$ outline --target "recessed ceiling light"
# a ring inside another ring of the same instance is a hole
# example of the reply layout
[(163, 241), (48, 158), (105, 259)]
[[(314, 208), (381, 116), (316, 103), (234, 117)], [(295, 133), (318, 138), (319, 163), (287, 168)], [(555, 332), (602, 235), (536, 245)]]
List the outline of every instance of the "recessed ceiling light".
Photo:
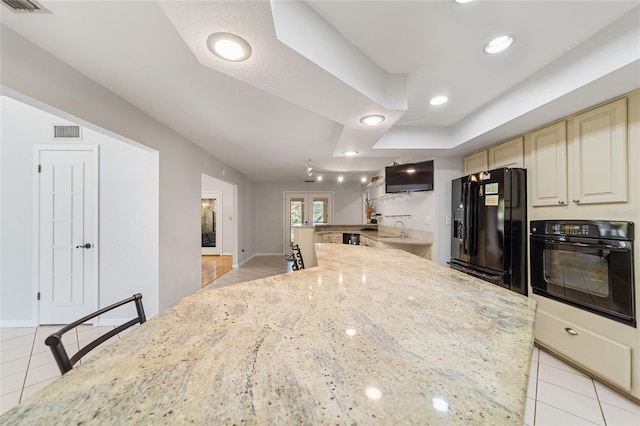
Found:
[(366, 183), (367, 179), (365, 176), (362, 176), (361, 178), (361, 182), (364, 183)]
[(250, 57), (252, 51), (250, 45), (242, 38), (236, 35), (228, 33), (221, 32), (211, 34), (207, 40), (207, 45), (210, 51), (219, 57), (226, 60), (238, 62), (243, 61)]
[(381, 115), (369, 115), (361, 118), (360, 121), (361, 123), (372, 126), (377, 125), (381, 123), (385, 120), (385, 117)]
[(322, 181), (323, 179), (323, 177), (319, 175), (318, 175), (316, 179), (318, 180), (316, 181)]
[(500, 52), (506, 49), (511, 46), (514, 41), (514, 37), (509, 35), (504, 35), (494, 39), (486, 45), (484, 49), (486, 53), (492, 54)]
[(453, 0), (457, 3), (462, 4), (468, 3), (474, 0)]
[(343, 155), (350, 157), (357, 155), (360, 152), (356, 151), (347, 151), (342, 153), (345, 154)]
[(343, 182), (344, 178), (342, 175), (340, 175), (337, 177), (337, 181), (339, 182)]
[(441, 105), (447, 102), (448, 100), (449, 99), (445, 96), (436, 96), (431, 99), (430, 102), (431, 105)]

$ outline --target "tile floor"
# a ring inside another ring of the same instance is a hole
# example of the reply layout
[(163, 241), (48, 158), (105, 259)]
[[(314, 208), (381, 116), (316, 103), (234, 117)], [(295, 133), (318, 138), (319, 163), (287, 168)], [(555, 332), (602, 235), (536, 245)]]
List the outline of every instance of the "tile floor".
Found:
[[(612, 426), (640, 426), (640, 406), (622, 397), (537, 347), (533, 350), (525, 419), (525, 426), (601, 425)], [(0, 329), (0, 413), (3, 413), (58, 378), (60, 373), (44, 340), (58, 326), (42, 326), (37, 328), (20, 328)], [(283, 256), (257, 256), (239, 268), (229, 272), (209, 285), (219, 287), (291, 271), (291, 263), (284, 260)], [(70, 351), (104, 331), (101, 327), (82, 326), (64, 337), (63, 341)], [(90, 356), (94, 355), (109, 342), (93, 351)]]
[(579, 425), (634, 426), (640, 425), (640, 406), (620, 396), (603, 385), (554, 357), (543, 350), (535, 347), (532, 356), (524, 425), (530, 426)]

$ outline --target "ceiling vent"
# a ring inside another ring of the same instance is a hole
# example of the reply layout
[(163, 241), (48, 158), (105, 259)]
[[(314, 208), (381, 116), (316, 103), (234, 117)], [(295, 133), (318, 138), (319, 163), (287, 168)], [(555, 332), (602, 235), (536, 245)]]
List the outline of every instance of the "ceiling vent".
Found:
[(16, 13), (45, 13), (50, 14), (51, 12), (49, 11), (36, 1), (32, 0), (2, 0), (2, 3)]
[(82, 136), (81, 127), (78, 125), (57, 125), (53, 124), (53, 139), (58, 140), (58, 139), (73, 140), (81, 140)]

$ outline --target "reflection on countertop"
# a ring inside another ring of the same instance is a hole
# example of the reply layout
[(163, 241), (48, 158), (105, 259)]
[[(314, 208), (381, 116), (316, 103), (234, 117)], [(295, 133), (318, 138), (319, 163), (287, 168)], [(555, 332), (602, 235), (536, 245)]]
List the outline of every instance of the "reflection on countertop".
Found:
[(533, 340), (535, 301), (399, 250), (335, 244), (316, 244), (318, 267), (215, 289), (206, 288), (182, 299), (170, 310), (152, 319), (1, 417), (1, 424), (241, 424), (522, 424)]

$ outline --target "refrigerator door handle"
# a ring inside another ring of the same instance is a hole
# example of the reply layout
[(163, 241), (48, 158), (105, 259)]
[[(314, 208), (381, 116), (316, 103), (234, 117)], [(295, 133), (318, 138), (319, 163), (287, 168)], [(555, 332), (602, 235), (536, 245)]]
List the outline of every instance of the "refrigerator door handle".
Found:
[(464, 224), (463, 245), (464, 254), (471, 256), (477, 256), (477, 227), (478, 205), (477, 207), (479, 184), (474, 181), (464, 182), (463, 191)]

